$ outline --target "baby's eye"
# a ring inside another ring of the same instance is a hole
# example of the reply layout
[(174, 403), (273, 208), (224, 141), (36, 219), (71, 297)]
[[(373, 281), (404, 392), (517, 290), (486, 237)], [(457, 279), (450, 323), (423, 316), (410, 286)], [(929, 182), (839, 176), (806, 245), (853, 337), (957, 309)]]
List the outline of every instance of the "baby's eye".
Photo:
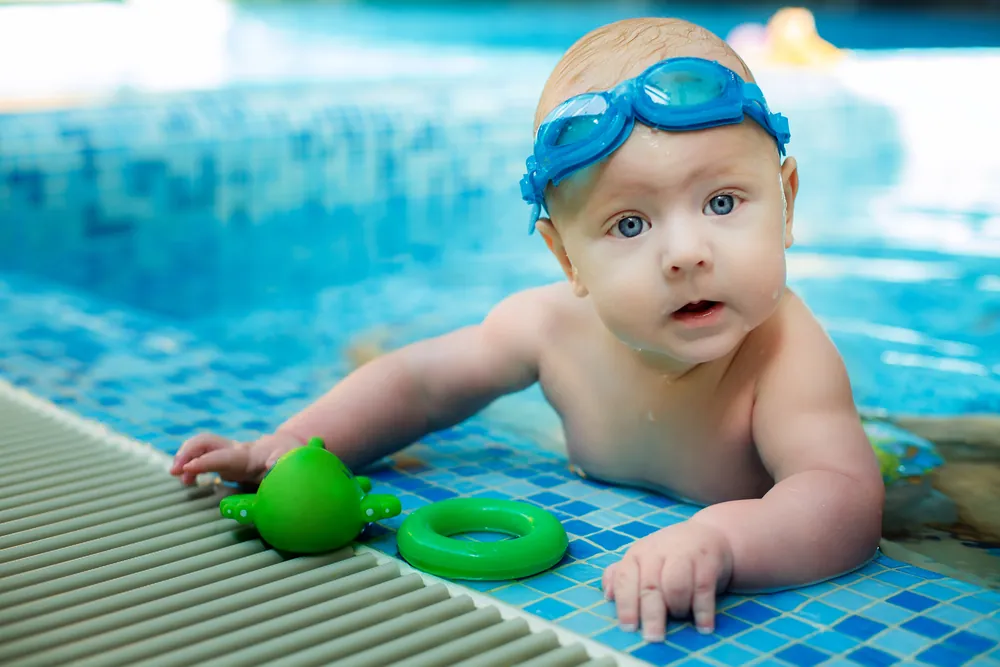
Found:
[(619, 220), (611, 230), (613, 235), (625, 238), (632, 238), (639, 235), (649, 228), (650, 224), (649, 222), (637, 216), (628, 216)]
[(717, 215), (722, 216), (727, 215), (732, 212), (736, 205), (736, 201), (734, 196), (730, 194), (718, 194), (711, 198), (703, 211), (704, 215)]

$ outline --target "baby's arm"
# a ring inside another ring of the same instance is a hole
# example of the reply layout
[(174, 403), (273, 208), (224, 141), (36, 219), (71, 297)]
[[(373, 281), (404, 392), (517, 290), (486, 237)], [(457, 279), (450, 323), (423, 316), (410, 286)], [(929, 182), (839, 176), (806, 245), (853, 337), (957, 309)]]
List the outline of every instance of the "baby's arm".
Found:
[(186, 443), (178, 454), (175, 474), (185, 474), (186, 479), (203, 472), (232, 471), (232, 460), (239, 458), (237, 479), (257, 479), (273, 461), (273, 454), (317, 436), (351, 468), (358, 468), (401, 449), (426, 434), (456, 424), (477, 412), (499, 397), (528, 387), (538, 379), (538, 355), (543, 342), (539, 340), (547, 312), (536, 289), (513, 295), (496, 306), (481, 323), (401, 348), (362, 365), (307, 408), (289, 419), (271, 436), (265, 437), (251, 448), (276, 449), (250, 456), (234, 447), (218, 447), (192, 458), (189, 453), (212, 436), (200, 436)]
[(714, 526), (726, 536), (732, 555), (731, 588), (739, 590), (768, 588), (803, 584), (852, 570), (874, 554), (881, 535), (884, 488), (875, 456), (857, 414), (846, 369), (834, 345), (813, 321), (797, 340), (781, 342), (783, 348), (759, 384), (753, 416), (753, 433), (761, 458), (775, 480), (775, 485), (762, 499), (731, 502), (711, 506), (697, 513), (691, 520)]

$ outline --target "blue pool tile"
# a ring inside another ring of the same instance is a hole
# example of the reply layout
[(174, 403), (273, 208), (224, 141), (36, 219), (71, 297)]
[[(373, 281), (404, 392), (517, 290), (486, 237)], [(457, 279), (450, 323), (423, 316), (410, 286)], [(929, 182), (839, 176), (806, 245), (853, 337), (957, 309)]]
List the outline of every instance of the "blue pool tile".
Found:
[(608, 530), (589, 535), (588, 539), (606, 550), (612, 551), (616, 550), (633, 542), (633, 538)]
[(635, 649), (631, 652), (634, 657), (654, 665), (667, 665), (678, 661), (686, 657), (687, 653), (667, 643), (649, 643)]
[(947, 646), (939, 644), (931, 646), (917, 655), (916, 658), (921, 662), (938, 667), (960, 667), (970, 660), (970, 656), (958, 652)]
[(677, 504), (676, 502), (664, 496), (657, 494), (646, 494), (639, 497), (638, 501), (656, 508), (666, 508)]
[(549, 489), (564, 484), (566, 480), (565, 479), (548, 474), (535, 476), (529, 480), (538, 487)]
[(660, 528), (638, 521), (634, 521), (617, 527), (616, 530), (622, 532), (635, 538), (643, 538), (661, 529)]
[(587, 582), (601, 577), (603, 573), (602, 569), (587, 563), (573, 562), (559, 568), (558, 573), (576, 582)]
[(898, 662), (898, 658), (884, 651), (868, 646), (863, 646), (848, 655), (851, 660), (866, 667), (887, 667)]
[(805, 645), (801, 644), (794, 644), (779, 651), (775, 654), (776, 657), (797, 666), (806, 667), (812, 667), (825, 661), (830, 656), (827, 654)]
[(928, 638), (901, 627), (892, 627), (869, 641), (870, 645), (877, 647), (897, 656), (910, 656), (929, 645)]
[(636, 632), (625, 632), (616, 626), (595, 636), (594, 638), (604, 644), (612, 648), (622, 651), (626, 651), (632, 647), (642, 643), (641, 636)]
[(721, 637), (731, 637), (740, 633), (752, 627), (749, 623), (725, 614), (717, 613), (715, 620), (715, 634)]
[(588, 612), (584, 611), (563, 618), (558, 621), (558, 625), (572, 631), (584, 636), (588, 636), (609, 628), (610, 624), (608, 620), (600, 617)]
[(809, 598), (795, 591), (782, 591), (780, 592), (767, 594), (758, 596), (757, 600), (769, 607), (784, 611), (791, 611), (796, 609), (808, 601)]
[[(689, 623), (684, 623), (680, 630), (676, 631), (670, 631), (667, 639), (668, 643), (679, 647), (688, 652), (694, 652), (713, 645), (719, 642), (721, 638), (715, 634), (701, 634)], [(672, 623), (676, 625), (676, 621), (672, 621)]]
[(980, 614), (989, 614), (998, 611), (998, 605), (990, 600), (977, 595), (968, 596), (968, 595), (953, 601), (953, 604), (957, 605)]
[(995, 641), (1000, 642), (1000, 617), (986, 618), (976, 622), (969, 626), (968, 630), (982, 636), (986, 637)]
[(845, 616), (847, 612), (818, 601), (813, 601), (805, 605), (800, 609), (795, 612), (795, 616), (826, 626), (831, 625)]
[(709, 658), (719, 663), (732, 667), (740, 666), (750, 662), (758, 657), (758, 653), (743, 648), (729, 642), (725, 642), (714, 648), (707, 650), (704, 655)]
[(764, 606), (752, 600), (747, 600), (727, 610), (727, 613), (731, 615), (749, 622), (753, 624), (760, 624), (779, 615), (779, 612)]
[(501, 491), (509, 495), (510, 497), (522, 499), (537, 494), (539, 490), (537, 487), (530, 483), (522, 481), (515, 481), (496, 488)]
[(937, 604), (937, 601), (925, 596), (908, 591), (903, 591), (894, 596), (890, 597), (887, 601), (892, 604), (908, 609), (915, 612), (922, 612)]
[(522, 584), (518, 583), (504, 588), (500, 588), (490, 594), (502, 601), (518, 607), (522, 607), (528, 604), (534, 603), (545, 596), (541, 593)]
[(898, 624), (916, 616), (915, 612), (900, 606), (890, 604), (887, 602), (877, 602), (859, 611), (858, 615), (886, 624)]
[(904, 622), (901, 627), (918, 634), (932, 639), (936, 639), (945, 635), (954, 630), (954, 626), (943, 623), (927, 617), (919, 616)]
[(522, 582), (526, 585), (549, 595), (574, 587), (575, 582), (554, 572), (548, 572)]
[(632, 518), (641, 518), (655, 511), (654, 509), (647, 504), (637, 501), (632, 501), (614, 508), (616, 511)]
[(564, 528), (569, 534), (579, 536), (586, 536), (594, 533), (600, 530), (598, 527), (588, 522), (576, 519), (572, 519), (563, 523)]
[(961, 593), (950, 587), (942, 585), (936, 582), (927, 582), (912, 589), (912, 592), (925, 596), (937, 601), (948, 601), (958, 597)]
[(795, 639), (800, 639), (817, 631), (813, 626), (788, 616), (784, 616), (775, 619), (765, 625), (766, 628), (779, 634)]
[(589, 586), (577, 586), (563, 591), (557, 594), (558, 598), (572, 604), (577, 608), (582, 609), (586, 608), (604, 601), (604, 597), (602, 592)]
[(830, 630), (826, 630), (805, 639), (804, 643), (824, 651), (831, 654), (837, 654), (846, 652), (858, 646), (861, 641), (851, 636)]
[(854, 591), (871, 597), (877, 599), (883, 599), (898, 592), (898, 588), (869, 578), (862, 579), (850, 585), (849, 588)]
[(509, 495), (505, 493), (495, 490), (488, 490), (479, 492), (472, 495), (472, 497), (478, 498), (491, 499), (496, 499), (507, 500), (511, 499)]
[(847, 589), (839, 589), (822, 596), (822, 600), (829, 604), (834, 605), (847, 611), (854, 612), (870, 604), (873, 599), (851, 591)]
[(761, 628), (754, 628), (733, 639), (743, 645), (769, 655), (779, 648), (789, 644), (787, 639)]
[(606, 601), (589, 610), (590, 612), (605, 618), (617, 621), (617, 615), (616, 606), (613, 601)]
[(431, 502), (438, 502), (445, 499), (457, 497), (458, 494), (451, 490), (438, 487), (428, 487), (416, 491), (417, 494)]
[(571, 605), (556, 599), (548, 598), (524, 606), (524, 610), (547, 620), (554, 621), (578, 610)]
[(885, 583), (906, 589), (920, 583), (923, 579), (895, 570), (888, 570), (874, 576), (873, 578)]
[(582, 539), (578, 539), (569, 541), (568, 553), (574, 558), (581, 560), (585, 560), (602, 552), (602, 549)]
[(848, 616), (834, 626), (835, 630), (842, 633), (862, 640), (866, 640), (886, 629), (887, 625), (859, 616)]
[[(537, 504), (546, 508), (551, 508), (566, 502), (569, 499), (564, 496), (546, 491), (527, 497), (526, 500)], [(565, 511), (564, 509), (560, 508), (560, 511)]]
[(977, 655), (990, 650), (996, 646), (997, 642), (991, 639), (964, 630), (956, 633), (945, 640), (946, 644), (962, 653), (967, 653), (973, 655)]
[(598, 510), (596, 506), (586, 502), (578, 500), (574, 500), (557, 506), (555, 509), (576, 517), (581, 517)]
[(677, 524), (685, 520), (684, 518), (667, 512), (660, 512), (647, 515), (642, 518), (643, 522), (662, 528)]
[(942, 603), (925, 611), (923, 615), (957, 627), (966, 625), (982, 617), (981, 615), (965, 609), (945, 603)]
[(480, 466), (468, 465), (461, 465), (450, 469), (453, 473), (460, 476), (467, 477), (487, 474), (488, 470)]
[[(502, 474), (515, 479), (523, 479), (534, 476), (537, 472), (531, 469), (523, 467), (512, 467), (501, 470)], [(482, 468), (485, 472), (485, 467)], [(481, 475), (483, 473), (476, 473)]]

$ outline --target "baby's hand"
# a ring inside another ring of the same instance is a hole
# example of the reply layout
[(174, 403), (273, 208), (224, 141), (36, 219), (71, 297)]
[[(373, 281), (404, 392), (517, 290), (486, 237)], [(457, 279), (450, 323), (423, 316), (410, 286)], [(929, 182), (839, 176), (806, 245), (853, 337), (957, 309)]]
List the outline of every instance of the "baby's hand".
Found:
[(269, 435), (250, 443), (239, 443), (223, 437), (211, 434), (200, 434), (185, 442), (176, 455), (170, 473), (181, 478), (182, 483), (186, 485), (194, 484), (197, 475), (210, 472), (218, 473), (223, 480), (258, 482), (279, 457), (290, 450), (303, 445), (297, 438), (283, 433)]
[(685, 617), (693, 614), (698, 632), (707, 633), (714, 631), (715, 601), (716, 592), (729, 584), (732, 568), (732, 553), (727, 538), (716, 528), (690, 520), (663, 529), (636, 542), (619, 562), (608, 567), (602, 577), (606, 598), (615, 600), (619, 623), (624, 631), (635, 631), (641, 622), (644, 639), (648, 641), (664, 641), (667, 616)]

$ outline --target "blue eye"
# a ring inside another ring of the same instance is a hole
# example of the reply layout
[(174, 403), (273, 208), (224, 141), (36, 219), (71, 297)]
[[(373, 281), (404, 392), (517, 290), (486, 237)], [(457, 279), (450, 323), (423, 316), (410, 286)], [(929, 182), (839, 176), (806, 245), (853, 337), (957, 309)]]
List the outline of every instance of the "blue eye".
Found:
[(641, 234), (647, 228), (648, 222), (637, 216), (628, 216), (618, 221), (613, 231), (625, 238), (633, 238)]
[(706, 206), (704, 213), (708, 215), (711, 210), (712, 214), (721, 216), (728, 215), (735, 207), (735, 200), (733, 195), (725, 194), (721, 194), (713, 197)]

